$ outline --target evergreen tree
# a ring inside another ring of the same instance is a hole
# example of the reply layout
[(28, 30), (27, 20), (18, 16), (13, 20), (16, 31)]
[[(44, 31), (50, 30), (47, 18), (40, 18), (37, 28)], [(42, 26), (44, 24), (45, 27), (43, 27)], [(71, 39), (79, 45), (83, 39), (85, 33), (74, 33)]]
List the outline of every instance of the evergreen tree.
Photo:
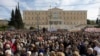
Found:
[(21, 29), (25, 27), (24, 26), (21, 15), (19, 7), (19, 3), (17, 8), (16, 6), (15, 15), (15, 20), (17, 23), (16, 29), (17, 27), (17, 29)]
[(96, 24), (99, 24), (99, 19), (97, 17)]
[(9, 21), (8, 25), (11, 26), (15, 27), (16, 29), (15, 25), (16, 26), (17, 23), (16, 23), (15, 19), (14, 10), (12, 10), (11, 15), (10, 21)]
[(19, 7), (19, 2), (18, 5), (15, 10), (15, 14), (14, 15), (14, 10), (12, 10), (10, 22), (9, 20), (9, 26), (12, 26), (16, 28), (16, 29), (20, 29), (24, 28), (24, 26), (21, 15)]
[(15, 13), (15, 21), (17, 24), (15, 26), (18, 30), (18, 22), (17, 20), (18, 16), (18, 12), (17, 14), (18, 10), (16, 6)]
[(88, 18), (87, 20), (87, 24), (91, 24), (90, 20)]

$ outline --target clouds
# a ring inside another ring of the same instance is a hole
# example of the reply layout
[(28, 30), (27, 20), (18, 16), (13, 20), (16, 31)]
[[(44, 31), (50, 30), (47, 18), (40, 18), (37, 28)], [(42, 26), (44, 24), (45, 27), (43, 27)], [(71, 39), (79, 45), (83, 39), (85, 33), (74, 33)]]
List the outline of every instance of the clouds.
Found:
[(5, 7), (10, 10), (10, 9), (15, 7), (17, 4), (15, 0), (0, 0), (0, 5), (4, 6)]
[(0, 0), (0, 18), (5, 18), (3, 19), (8, 18), (9, 18), (10, 14), (10, 11), (15, 8), (16, 4), (17, 4), (15, 0)]
[(64, 9), (65, 10), (87, 10), (87, 18), (90, 19), (95, 20), (98, 16), (99, 13), (98, 13), (100, 5), (100, 0), (63, 0), (60, 6), (60, 8)]
[[(32, 10), (31, 6), (30, 8), (29, 5), (26, 3), (24, 2), (20, 4), (21, 8), (24, 10)], [(22, 6), (21, 7), (21, 5), (22, 5)]]
[(47, 10), (51, 5), (52, 7), (56, 6), (56, 1), (58, 4), (58, 0), (34, 0), (33, 6), (34, 6), (36, 10), (41, 10), (39, 9)]
[[(56, 6), (56, 7), (66, 10), (87, 10), (88, 12), (87, 18), (92, 19), (96, 19), (98, 14), (98, 11), (100, 10), (98, 10), (100, 6), (100, 0), (5, 0), (0, 0), (0, 13), (1, 11), (0, 15), (0, 19), (1, 17), (4, 18), (8, 18), (9, 19), (10, 18), (10, 14), (11, 10), (15, 8), (18, 2), (19, 1), (21, 10), (21, 12), (24, 10), (46, 10), (50, 8), (50, 4), (52, 8)], [(3, 16), (2, 14), (3, 12)]]

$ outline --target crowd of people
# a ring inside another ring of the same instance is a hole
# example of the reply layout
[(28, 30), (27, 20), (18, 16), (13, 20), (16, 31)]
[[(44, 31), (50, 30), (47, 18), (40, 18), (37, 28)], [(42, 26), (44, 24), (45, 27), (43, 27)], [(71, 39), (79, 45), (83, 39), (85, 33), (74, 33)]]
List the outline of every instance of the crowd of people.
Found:
[(100, 56), (100, 33), (86, 32), (78, 31), (80, 32), (76, 32), (60, 31), (51, 32), (45, 31), (47, 32), (38, 31), (40, 32), (32, 31), (2, 31), (4, 32), (0, 32), (0, 56)]

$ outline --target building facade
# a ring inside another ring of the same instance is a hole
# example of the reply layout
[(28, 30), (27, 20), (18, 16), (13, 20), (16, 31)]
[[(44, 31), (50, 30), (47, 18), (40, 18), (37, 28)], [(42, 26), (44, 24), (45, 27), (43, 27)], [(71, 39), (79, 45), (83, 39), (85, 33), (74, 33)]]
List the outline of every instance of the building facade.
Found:
[(50, 29), (69, 29), (76, 28), (80, 26), (84, 26), (83, 25), (85, 26), (87, 23), (87, 11), (85, 10), (73, 10), (75, 11), (71, 10), (67, 11), (57, 8), (51, 8), (53, 9), (49, 9), (45, 11), (40, 11), (38, 10), (34, 11), (24, 10), (23, 13), (23, 21), (25, 25), (26, 28), (34, 27), (37, 28), (43, 28), (44, 27)]
[(7, 26), (8, 24), (8, 20), (0, 20), (0, 26)]

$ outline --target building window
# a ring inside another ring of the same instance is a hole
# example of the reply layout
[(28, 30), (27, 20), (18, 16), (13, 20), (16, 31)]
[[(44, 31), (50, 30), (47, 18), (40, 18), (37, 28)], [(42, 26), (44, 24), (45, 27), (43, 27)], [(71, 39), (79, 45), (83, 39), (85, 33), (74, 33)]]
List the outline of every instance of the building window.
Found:
[(63, 15), (65, 15), (65, 12), (63, 12)]
[(85, 11), (84, 14), (85, 16)]
[(59, 21), (59, 24), (61, 24), (61, 21)]
[(53, 23), (56, 25), (59, 23), (56, 21)]
[(25, 17), (25, 21), (27, 18), (28, 17)]
[(70, 12), (70, 15), (72, 15), (72, 12)]
[(48, 21), (50, 22), (48, 23), (52, 25), (54, 23), (52, 21)]
[(34, 15), (33, 11), (32, 14), (33, 15)]
[(65, 22), (64, 23), (65, 25)]
[(44, 25), (46, 23), (43, 22), (42, 24)]
[(27, 14), (27, 12), (24, 13)]
[(34, 17), (33, 18), (34, 20)]
[(33, 13), (36, 14), (36, 12)]
[(28, 17), (28, 20), (30, 20), (30, 17)]

